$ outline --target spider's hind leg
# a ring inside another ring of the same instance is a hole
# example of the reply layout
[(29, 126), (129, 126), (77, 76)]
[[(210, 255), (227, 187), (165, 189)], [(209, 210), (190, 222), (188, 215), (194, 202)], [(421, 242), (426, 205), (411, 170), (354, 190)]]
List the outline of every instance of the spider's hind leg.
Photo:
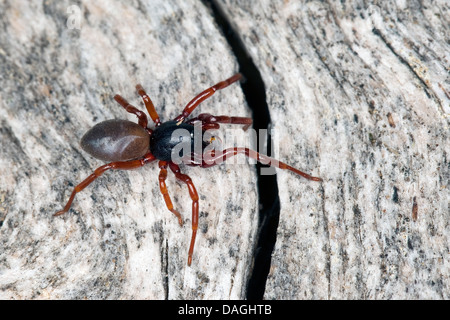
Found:
[(143, 166), (155, 160), (155, 157), (151, 153), (147, 153), (143, 159), (126, 161), (112, 162), (104, 165), (96, 169), (93, 173), (80, 183), (75, 186), (68, 201), (63, 209), (55, 213), (54, 216), (58, 216), (63, 214), (67, 212), (70, 208), (73, 201), (77, 193), (81, 192), (84, 189), (105, 172), (109, 170), (129, 170), (138, 168)]
[(132, 105), (128, 103), (128, 101), (118, 94), (114, 96), (114, 99), (128, 112), (133, 114), (137, 116), (138, 120), (138, 124), (145, 129), (147, 129), (148, 121), (147, 117), (144, 112), (141, 111)]

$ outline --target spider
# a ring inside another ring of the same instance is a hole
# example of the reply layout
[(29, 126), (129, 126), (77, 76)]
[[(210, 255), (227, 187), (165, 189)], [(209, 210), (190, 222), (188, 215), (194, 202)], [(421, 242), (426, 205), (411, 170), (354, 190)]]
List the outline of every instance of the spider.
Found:
[[(173, 161), (172, 153), (180, 142), (184, 141), (194, 147), (196, 139), (194, 133), (196, 127), (200, 126), (202, 134), (209, 129), (219, 129), (221, 124), (233, 124), (244, 125), (244, 131), (252, 124), (252, 119), (244, 117), (216, 116), (206, 113), (187, 119), (197, 106), (216, 92), (241, 79), (242, 75), (238, 73), (227, 79), (203, 91), (192, 99), (185, 107), (180, 115), (170, 121), (165, 122), (161, 121), (151, 100), (140, 84), (136, 86), (137, 92), (141, 97), (150, 116), (155, 125), (154, 129), (148, 128), (148, 119), (144, 112), (139, 110), (130, 104), (120, 95), (115, 95), (114, 99), (128, 112), (137, 116), (138, 123), (119, 119), (103, 121), (90, 129), (82, 138), (80, 142), (81, 147), (92, 156), (108, 163), (99, 167), (83, 181), (74, 187), (69, 199), (64, 208), (53, 215), (58, 216), (68, 212), (77, 193), (81, 191), (108, 170), (126, 170), (138, 168), (157, 160), (160, 169), (159, 176), (159, 187), (168, 210), (176, 216), (180, 225), (184, 223), (180, 213), (174, 207), (165, 183), (169, 168), (178, 180), (187, 185), (192, 204), (192, 234), (188, 254), (187, 265), (191, 265), (198, 225), (199, 207), (199, 197), (193, 182), (189, 176), (182, 173), (178, 164)], [(286, 169), (312, 181), (322, 181), (321, 178), (311, 176), (278, 160), (268, 157), (248, 148), (236, 147), (219, 150), (207, 150), (213, 139), (201, 142), (201, 151), (208, 155), (208, 161), (193, 152), (183, 155), (183, 164), (205, 168), (220, 164), (230, 157), (241, 154), (263, 163), (268, 163), (280, 169)], [(189, 134), (181, 136), (176, 129), (183, 129)]]

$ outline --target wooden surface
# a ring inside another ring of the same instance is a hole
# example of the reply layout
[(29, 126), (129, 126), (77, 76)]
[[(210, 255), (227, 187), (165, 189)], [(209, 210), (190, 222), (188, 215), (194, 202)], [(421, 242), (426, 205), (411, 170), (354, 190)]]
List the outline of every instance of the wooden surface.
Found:
[[(204, 1), (142, 1), (133, 5), (118, 1), (82, 1), (73, 7), (70, 1), (22, 2), (0, 2), (1, 22), (7, 32), (0, 33), (0, 136), (0, 298), (7, 299), (241, 299), (247, 297), (247, 283), (253, 272), (258, 226), (258, 200), (256, 169), (250, 164), (229, 164), (207, 169), (182, 168), (193, 179), (200, 196), (200, 226), (192, 267), (186, 266), (192, 206), (186, 188), (169, 175), (168, 188), (186, 223), (182, 228), (166, 208), (159, 191), (157, 163), (132, 172), (109, 172), (77, 196), (70, 213), (56, 219), (51, 215), (62, 208), (73, 187), (102, 163), (83, 152), (78, 143), (84, 132), (97, 122), (115, 117), (136, 120), (113, 101), (112, 96), (118, 92), (135, 105), (142, 107), (134, 88), (140, 82), (152, 98), (163, 121), (173, 118), (195, 94), (242, 69)], [(449, 65), (449, 5), (444, 1), (385, 1), (378, 7), (368, 2), (268, 1), (216, 1), (263, 79), (279, 159), (324, 179), (322, 183), (311, 182), (281, 170), (276, 174), (281, 208), (277, 236), (263, 298), (270, 299), (449, 299), (449, 129), (450, 98)], [(196, 111), (243, 116), (252, 115), (239, 85), (234, 85), (219, 92)]]

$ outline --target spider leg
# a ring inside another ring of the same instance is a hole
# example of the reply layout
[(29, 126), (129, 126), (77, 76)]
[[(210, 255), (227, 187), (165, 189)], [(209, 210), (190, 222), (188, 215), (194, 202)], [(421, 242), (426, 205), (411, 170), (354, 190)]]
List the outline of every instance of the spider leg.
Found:
[[(322, 179), (318, 177), (314, 177), (299, 170), (291, 166), (276, 159), (261, 154), (256, 151), (246, 148), (235, 147), (233, 148), (229, 148), (219, 152), (214, 151), (208, 154), (203, 155), (203, 159), (201, 167), (210, 167), (219, 164), (223, 162), (228, 158), (234, 156), (238, 154), (243, 154), (248, 157), (256, 160), (261, 163), (265, 164), (269, 164), (277, 168), (284, 169), (288, 170), (297, 174), (309, 180), (316, 181), (322, 181)], [(206, 161), (205, 162), (205, 157), (206, 156)]]
[(114, 99), (128, 112), (133, 114), (137, 116), (138, 120), (138, 124), (144, 128), (145, 129), (147, 129), (148, 121), (147, 117), (144, 112), (141, 111), (135, 107), (128, 103), (128, 101), (126, 100), (121, 96), (117, 94), (117, 95), (114, 96)]
[(241, 79), (242, 75), (238, 73), (227, 79), (218, 83), (215, 85), (203, 91), (192, 99), (185, 107), (182, 113), (173, 120), (179, 122), (183, 122), (193, 111), (199, 104), (205, 100), (210, 97), (218, 90), (224, 89), (231, 84)]
[(158, 126), (161, 124), (159, 116), (157, 113), (155, 108), (150, 98), (140, 84), (139, 84), (135, 86), (138, 92), (138, 93), (142, 98), (149, 114), (156, 126)]
[(199, 205), (199, 201), (198, 203), (199, 198), (195, 187), (191, 179), (188, 175), (181, 173), (179, 166), (172, 162), (169, 162), (169, 167), (174, 174), (177, 179), (178, 180), (184, 183), (188, 186), (189, 193), (192, 200), (192, 233), (190, 245), (188, 255), (188, 266), (191, 265), (194, 247), (198, 227)]
[(128, 170), (138, 168), (143, 166), (146, 164), (155, 160), (155, 157), (151, 153), (147, 153), (143, 159), (126, 161), (116, 162), (112, 162), (104, 165), (98, 168), (89, 176), (75, 187), (68, 201), (63, 209), (55, 213), (54, 216), (58, 216), (63, 214), (69, 211), (71, 205), (74, 199), (76, 194), (84, 189), (96, 179), (101, 176), (104, 172), (110, 169), (117, 170)]
[(233, 117), (222, 115), (218, 116), (214, 116), (207, 113), (203, 113), (192, 119), (187, 120), (186, 123), (192, 124), (197, 121), (202, 121), (202, 130), (215, 129), (219, 129), (220, 127), (219, 123), (232, 124), (240, 124), (244, 125), (243, 130), (245, 131), (249, 128), (252, 123), (252, 118), (242, 117)]
[(160, 169), (159, 180), (160, 190), (164, 198), (168, 210), (175, 214), (175, 215), (178, 219), (180, 226), (184, 225), (183, 224), (183, 221), (181, 216), (180, 213), (173, 208), (173, 205), (169, 195), (165, 181), (167, 177), (167, 168), (168, 164), (167, 161), (159, 161), (159, 166), (161, 170)]

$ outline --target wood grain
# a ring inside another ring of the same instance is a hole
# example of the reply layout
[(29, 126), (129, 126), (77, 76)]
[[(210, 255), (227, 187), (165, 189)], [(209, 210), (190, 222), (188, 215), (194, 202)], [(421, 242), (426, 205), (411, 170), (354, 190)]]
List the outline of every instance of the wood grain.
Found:
[[(73, 187), (103, 163), (87, 155), (79, 146), (79, 139), (91, 126), (106, 119), (123, 118), (136, 121), (134, 116), (125, 112), (112, 98), (118, 92), (134, 105), (145, 110), (135, 89), (136, 83), (141, 83), (151, 97), (163, 121), (173, 119), (197, 93), (237, 72), (237, 65), (205, 6), (197, 1), (147, 1), (136, 7), (119, 1), (82, 1), (78, 7), (80, 15), (69, 10), (70, 1), (24, 2), (3, 3), (2, 19), (8, 30), (0, 36), (2, 67), (1, 115), (0, 192), (1, 203), (0, 296), (6, 299), (165, 299), (245, 298), (246, 281), (253, 254), (253, 240), (257, 224), (257, 199), (254, 170), (251, 165), (230, 166), (224, 165), (207, 169), (183, 168), (196, 184), (200, 199), (200, 222), (192, 266), (187, 268), (187, 257), (191, 232), (191, 200), (186, 186), (177, 182), (173, 175), (169, 174), (167, 185), (176, 209), (182, 214), (185, 224), (181, 229), (176, 218), (166, 207), (159, 189), (157, 163), (131, 172), (108, 172), (76, 197), (71, 212), (55, 219), (52, 214), (61, 209), (67, 200)], [(236, 84), (217, 93), (201, 105), (196, 112), (250, 116), (240, 86)], [(68, 27), (76, 25), (74, 19), (80, 19), (80, 29)]]
[[(448, 184), (449, 178), (448, 143), (450, 102), (449, 97), (449, 5), (444, 1), (386, 1), (378, 7), (368, 2), (271, 1), (243, 2), (229, 0), (220, 2), (222, 10), (230, 16), (240, 37), (263, 77), (274, 130), (278, 136), (280, 156), (303, 170), (310, 170), (325, 180), (321, 186), (309, 183), (284, 172), (277, 173), (281, 207), (277, 239), (264, 297), (271, 299), (448, 299), (449, 295), (449, 233)], [(420, 211), (416, 222), (410, 213), (415, 198)]]
[[(167, 209), (159, 190), (157, 165), (149, 165), (133, 172), (110, 172), (78, 195), (70, 212), (62, 217), (51, 217), (65, 204), (73, 186), (102, 164), (82, 151), (78, 140), (94, 123), (113, 118), (135, 119), (111, 99), (116, 92), (144, 111), (134, 85), (141, 83), (155, 104), (162, 121), (175, 117), (195, 94), (241, 70), (206, 1), (137, 1), (132, 3), (113, 1), (32, 1), (0, 1), (0, 19), (5, 31), (0, 35), (0, 299), (246, 299), (247, 284), (253, 270), (258, 228), (258, 198), (255, 167), (245, 162), (239, 165), (231, 163), (207, 169), (182, 167), (196, 185), (200, 198), (200, 228), (191, 268), (186, 265), (190, 235), (191, 203), (186, 187), (169, 174), (167, 183), (174, 205), (186, 220), (183, 228)], [(378, 6), (366, 1), (252, 1), (214, 0), (234, 29), (241, 45), (262, 75), (277, 158), (301, 170), (324, 179), (322, 183), (308, 181), (288, 172), (276, 171), (280, 202), (280, 219), (264, 295), (264, 299), (449, 299), (449, 209), (448, 205), (450, 84), (449, 79), (449, 7), (447, 1), (382, 1)], [(215, 94), (196, 111), (247, 117), (251, 115), (239, 85), (233, 85)], [(233, 130), (233, 134), (248, 138), (241, 130)]]

